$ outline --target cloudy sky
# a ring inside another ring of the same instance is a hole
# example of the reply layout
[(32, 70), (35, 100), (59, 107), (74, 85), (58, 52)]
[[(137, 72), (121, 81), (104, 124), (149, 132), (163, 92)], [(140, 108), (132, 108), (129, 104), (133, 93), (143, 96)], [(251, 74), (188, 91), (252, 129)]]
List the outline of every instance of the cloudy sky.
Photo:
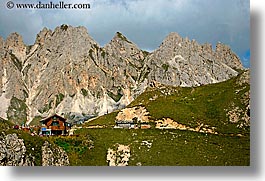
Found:
[[(73, 26), (83, 26), (87, 27), (89, 34), (99, 43), (103, 46), (110, 41), (117, 31), (121, 32), (132, 41), (137, 44), (140, 48), (151, 51), (157, 48), (165, 37), (171, 32), (177, 32), (183, 37), (188, 37), (196, 40), (200, 43), (210, 42), (213, 46), (219, 41), (229, 45), (232, 49), (241, 59), (245, 67), (250, 67), (250, 7), (249, 0), (64, 0), (67, 3), (90, 3), (91, 7), (89, 10), (50, 10), (8, 9), (5, 4), (10, 0), (2, 0), (0, 3), (0, 36), (6, 38), (11, 32), (17, 32), (23, 36), (25, 43), (30, 44), (34, 43), (37, 34), (43, 27), (47, 27), (53, 30), (57, 26), (64, 24), (69, 24)], [(37, 2), (46, 3), (50, 2), (51, 0), (11, 0), (15, 3), (33, 3)], [(52, 0), (55, 4), (63, 0)]]

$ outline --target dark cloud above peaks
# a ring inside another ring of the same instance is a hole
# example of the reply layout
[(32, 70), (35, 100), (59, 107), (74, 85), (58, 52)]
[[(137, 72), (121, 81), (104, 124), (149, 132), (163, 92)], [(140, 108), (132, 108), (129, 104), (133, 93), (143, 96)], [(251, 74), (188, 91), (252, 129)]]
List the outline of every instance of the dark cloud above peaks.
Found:
[[(105, 44), (109, 42), (117, 31), (121, 32), (129, 39), (134, 42), (141, 48), (147, 50), (153, 50), (157, 48), (165, 37), (171, 32), (177, 32), (183, 37), (188, 37), (196, 40), (201, 43), (210, 43), (214, 45), (219, 41), (230, 46), (242, 59), (250, 48), (250, 5), (248, 0), (64, 0), (65, 3), (91, 3), (91, 9), (87, 10), (22, 10), (14, 9), (10, 10), (5, 7), (5, 2), (1, 1), (0, 22), (0, 35), (6, 38), (10, 33), (15, 31), (22, 35), (26, 43), (30, 44), (34, 42), (37, 33), (44, 27), (52, 29), (62, 24), (69, 24), (73, 26), (85, 26), (92, 37), (103, 46)], [(14, 2), (39, 2), (30, 0), (14, 0)], [(244, 63), (247, 67), (247, 62), (250, 62), (244, 59)], [(39, 0), (43, 3), (51, 1)]]

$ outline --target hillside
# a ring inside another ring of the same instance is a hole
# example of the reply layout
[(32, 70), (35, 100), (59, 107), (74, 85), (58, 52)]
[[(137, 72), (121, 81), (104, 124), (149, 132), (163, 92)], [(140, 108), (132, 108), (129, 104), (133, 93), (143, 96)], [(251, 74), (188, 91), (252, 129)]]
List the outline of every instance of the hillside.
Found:
[[(243, 71), (240, 75), (236, 77), (224, 82), (196, 87), (175, 87), (162, 85), (160, 84), (154, 87), (148, 87), (145, 92), (135, 99), (132, 103), (127, 106), (127, 108), (137, 107), (138, 106), (145, 107), (149, 113), (151, 120), (156, 121), (165, 118), (169, 118), (180, 123), (191, 127), (195, 127), (201, 124), (207, 125), (210, 127), (216, 127), (217, 131), (226, 134), (230, 134), (249, 133), (250, 119), (250, 105), (249, 107), (250, 97), (249, 71)], [(119, 111), (116, 111), (112, 113), (98, 118), (87, 123), (86, 126), (93, 125), (103, 125), (109, 127), (113, 127), (115, 124), (115, 118)]]
[[(116, 145), (127, 145), (130, 149), (130, 158), (126, 160), (128, 165), (180, 165), (184, 166), (201, 165), (206, 165), (210, 166), (215, 165), (244, 165), (246, 166), (250, 164), (250, 120), (249, 93), (250, 89), (249, 82), (249, 71), (243, 71), (236, 77), (224, 82), (192, 88), (188, 88), (159, 85), (149, 88), (129, 105), (125, 109), (139, 106), (145, 107), (149, 114), (152, 126), (151, 129), (114, 129), (116, 116), (123, 110), (102, 116), (86, 123), (82, 129), (78, 129), (76, 133), (82, 135), (90, 135), (94, 142), (95, 147), (84, 155), (85, 159), (79, 164), (94, 165), (107, 165), (107, 156), (108, 150), (114, 150), (120, 148)], [(163, 118), (168, 118), (179, 123), (177, 127), (170, 129), (159, 129), (155, 128), (156, 120), (163, 120)], [(93, 126), (104, 127), (104, 129), (96, 128), (92, 129)]]
[[(20, 130), (16, 130), (12, 128), (13, 124), (2, 119), (0, 123), (1, 155), (0, 163), (4, 165), (66, 165), (79, 166), (83, 165), (100, 166), (115, 165), (124, 166), (208, 166), (246, 166), (250, 165), (250, 120), (249, 93), (250, 89), (249, 82), (249, 71), (243, 71), (236, 77), (224, 82), (192, 88), (184, 87), (165, 86), (160, 84), (154, 84), (125, 108), (99, 117), (95, 119), (90, 120), (75, 131), (76, 136), (68, 137), (49, 137), (51, 138), (33, 136)], [(117, 115), (126, 110), (133, 111), (135, 107), (140, 107), (138, 113), (142, 114), (141, 110), (147, 110), (151, 128), (149, 129), (122, 129), (114, 128)], [(10, 145), (10, 139), (21, 146), (16, 146), (18, 153), (14, 152), (17, 158), (24, 158), (28, 161), (21, 161), (12, 157), (5, 156), (8, 149), (13, 149)], [(44, 148), (52, 150), (53, 154), (52, 156), (56, 158), (53, 163), (48, 162), (47, 152), (42, 152)], [(167, 122), (167, 126), (171, 125), (173, 127), (160, 129), (157, 125), (166, 118), (174, 122)], [(8, 158), (12, 162), (7, 162)], [(59, 150), (60, 154), (56, 154)]]

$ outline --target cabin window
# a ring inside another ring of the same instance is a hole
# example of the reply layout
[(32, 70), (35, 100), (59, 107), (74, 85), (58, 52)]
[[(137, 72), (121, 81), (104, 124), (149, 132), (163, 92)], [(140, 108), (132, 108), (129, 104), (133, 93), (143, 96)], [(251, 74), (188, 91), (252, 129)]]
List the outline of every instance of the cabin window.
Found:
[(52, 126), (59, 126), (59, 121), (53, 121), (52, 124)]

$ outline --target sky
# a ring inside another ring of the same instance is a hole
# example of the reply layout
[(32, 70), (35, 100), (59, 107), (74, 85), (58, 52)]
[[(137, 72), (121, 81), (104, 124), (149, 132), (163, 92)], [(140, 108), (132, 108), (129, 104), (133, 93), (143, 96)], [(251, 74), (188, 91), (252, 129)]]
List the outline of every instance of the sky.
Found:
[(221, 42), (230, 46), (233, 51), (239, 56), (244, 66), (250, 68), (250, 4), (249, 0), (11, 0), (15, 3), (36, 3), (40, 2), (43, 4), (52, 1), (55, 3), (62, 1), (65, 3), (90, 3), (90, 9), (79, 10), (31, 9), (8, 9), (5, 4), (10, 0), (2, 0), (0, 3), (0, 35), (5, 39), (11, 32), (16, 32), (23, 36), (23, 39), (26, 44), (33, 44), (38, 33), (45, 27), (54, 30), (58, 25), (67, 24), (74, 26), (84, 26), (88, 29), (88, 33), (102, 46), (109, 42), (117, 31), (122, 32), (127, 38), (135, 43), (142, 49), (152, 51), (156, 49), (170, 32), (177, 32), (183, 37), (187, 37), (190, 39), (194, 39), (200, 43), (211, 43), (214, 49), (217, 42)]

